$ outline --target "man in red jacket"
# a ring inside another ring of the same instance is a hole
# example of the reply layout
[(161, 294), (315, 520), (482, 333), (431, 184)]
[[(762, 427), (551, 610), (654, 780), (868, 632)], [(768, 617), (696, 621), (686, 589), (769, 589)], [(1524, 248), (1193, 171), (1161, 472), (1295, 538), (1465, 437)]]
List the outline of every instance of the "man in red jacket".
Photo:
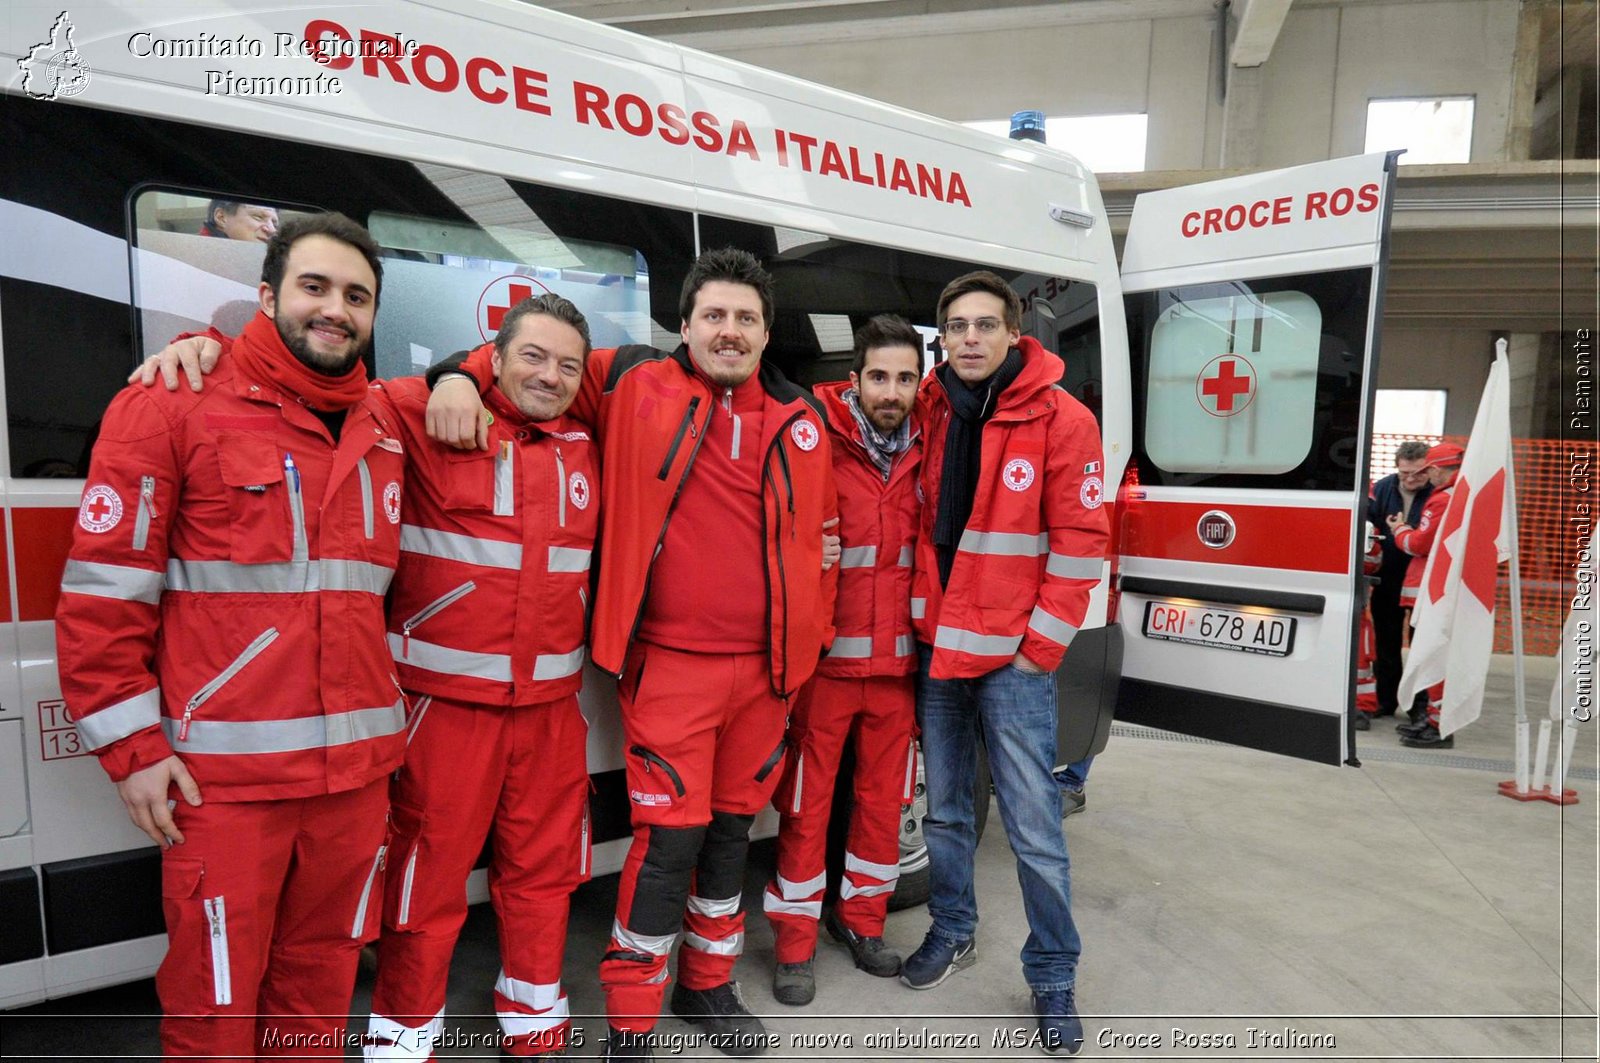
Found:
[(383, 862), (388, 780), (403, 754), (405, 713), (386, 643), (383, 598), (399, 556), (403, 453), (391, 415), (371, 395), (361, 357), (369, 346), (382, 273), (377, 248), (365, 230), (341, 215), (314, 215), (288, 222), (267, 245), (259, 291), (260, 308), (202, 393), (128, 388), (115, 398), (102, 423), (64, 577), (56, 624), (62, 689), (86, 746), (97, 752), (136, 824), (162, 847), (162, 896), (170, 949), (157, 975), (164, 1053), (172, 1058), (305, 1055), (305, 1045), (341, 1044), (360, 946), (375, 933), (380, 904), (371, 896)]
[(842, 553), (833, 645), (796, 701), (789, 737), (795, 754), (774, 801), (781, 815), (776, 876), (764, 891), (764, 908), (777, 933), (774, 995), (782, 1004), (805, 1005), (815, 997), (814, 958), (826, 876), (826, 845), (836, 775), (846, 743), (854, 745), (853, 801), (838, 902), (828, 915), (829, 934), (849, 947), (858, 968), (888, 978), (899, 974), (901, 958), (882, 939), (888, 900), (899, 876), (899, 808), (913, 797), (916, 758), (913, 742), (915, 651), (910, 605), (911, 564), (920, 505), (916, 491), (922, 443), (910, 416), (921, 375), (922, 341), (918, 331), (901, 318), (885, 315), (873, 318), (854, 334), (854, 361), (849, 380), (815, 388), (826, 407), (841, 517)]
[[(701, 254), (685, 278), (680, 300), (682, 345), (670, 352), (641, 345), (593, 351), (573, 413), (595, 429), (603, 448), (601, 557), (590, 644), (595, 666), (618, 677), (634, 838), (624, 865), (611, 943), (600, 966), (611, 1030), (605, 1049), (610, 1060), (653, 1058), (650, 1040), (666, 987), (668, 956), (680, 931), (684, 938), (672, 1000), (674, 1013), (709, 1030), (713, 1045), (730, 1054), (761, 1054), (771, 1042), (730, 978), (743, 944), (742, 887), (750, 826), (781, 778), (790, 699), (811, 675), (832, 638), (833, 578), (823, 578), (823, 532), (838, 510), (824, 418), (819, 403), (761, 360), (773, 314), (771, 278), (751, 254), (729, 248)], [(476, 392), (487, 384), (487, 352), (481, 348), (459, 365), (474, 381), (440, 380), (431, 405), (438, 438), (463, 446), (481, 445)]]
[[(1400, 514), (1389, 514), (1388, 523), (1396, 548), (1410, 556), (1401, 593), (1401, 603), (1408, 607), (1415, 605), (1427, 565), (1450, 501), (1453, 486), (1464, 457), (1464, 450), (1457, 444), (1441, 443), (1429, 448), (1425, 460), (1425, 468), (1431, 488), (1417, 526), (1410, 526)], [(1453, 748), (1454, 736), (1441, 736), (1438, 728), (1444, 685), (1442, 681), (1427, 688), (1426, 715), (1417, 722), (1397, 726), (1402, 745), (1417, 748)]]
[(921, 947), (903, 964), (902, 982), (928, 990), (974, 961), (977, 912), (973, 879), (976, 838), (973, 790), (980, 727), (1009, 842), (1016, 853), (1025, 912), (1031, 932), (1021, 955), (1045, 1049), (1078, 1052), (1083, 1033), (1073, 997), (1080, 944), (1071, 911), (1069, 867), (1056, 777), (1057, 697), (1055, 675), (1101, 575), (1108, 539), (1099, 430), (1091, 413), (1057, 385), (1064, 368), (1060, 359), (1020, 333), (1020, 300), (1000, 277), (982, 270), (953, 280), (940, 295), (936, 316), (948, 357), (923, 383), (921, 412), (925, 438), (921, 483), (925, 500), (915, 563), (912, 608), (922, 646), (918, 701), (928, 798), (924, 832), (930, 854), (932, 924)]

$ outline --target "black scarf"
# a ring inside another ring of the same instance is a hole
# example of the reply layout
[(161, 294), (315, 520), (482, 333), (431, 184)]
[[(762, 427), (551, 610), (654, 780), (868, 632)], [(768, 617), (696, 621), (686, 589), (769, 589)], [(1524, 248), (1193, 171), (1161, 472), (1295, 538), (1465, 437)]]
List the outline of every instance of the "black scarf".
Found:
[(981, 462), (981, 438), (983, 425), (994, 415), (1000, 396), (1019, 376), (1024, 364), (1020, 349), (1012, 348), (995, 373), (977, 385), (967, 385), (956, 375), (947, 362), (935, 370), (946, 391), (953, 412), (945, 442), (938, 503), (933, 531), (941, 586), (947, 585), (957, 547), (972, 511)]

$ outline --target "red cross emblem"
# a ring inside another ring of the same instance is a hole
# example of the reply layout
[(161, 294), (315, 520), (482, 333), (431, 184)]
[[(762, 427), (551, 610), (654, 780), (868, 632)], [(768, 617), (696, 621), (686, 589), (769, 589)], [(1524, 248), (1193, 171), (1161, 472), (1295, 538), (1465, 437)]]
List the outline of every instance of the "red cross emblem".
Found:
[(1083, 482), (1080, 488), (1080, 502), (1085, 509), (1093, 510), (1099, 508), (1103, 502), (1103, 485), (1101, 479), (1097, 476), (1089, 476)]
[(106, 533), (116, 526), (123, 514), (123, 503), (115, 491), (107, 485), (94, 484), (85, 491), (80, 509), (79, 524), (86, 530), (93, 533)]
[(523, 300), (547, 293), (549, 289), (534, 278), (518, 274), (501, 276), (491, 282), (482, 292), (478, 301), (477, 318), (481, 338), (486, 342), (491, 341), (499, 330), (509, 310)]
[(791, 434), (795, 443), (801, 450), (809, 452), (817, 446), (820, 438), (816, 427), (808, 420), (803, 419), (796, 422), (791, 429)]
[(1231, 417), (1241, 412), (1250, 405), (1256, 395), (1256, 371), (1247, 360), (1236, 354), (1226, 354), (1210, 360), (1197, 377), (1197, 399), (1208, 414), (1220, 417)]
[(590, 488), (587, 480), (582, 472), (573, 472), (569, 478), (569, 496), (576, 507), (581, 510), (586, 508), (590, 499)]
[(1003, 469), (1002, 476), (1005, 486), (1014, 491), (1019, 492), (1026, 490), (1034, 482), (1035, 472), (1031, 463), (1024, 459), (1016, 458), (1008, 462)]

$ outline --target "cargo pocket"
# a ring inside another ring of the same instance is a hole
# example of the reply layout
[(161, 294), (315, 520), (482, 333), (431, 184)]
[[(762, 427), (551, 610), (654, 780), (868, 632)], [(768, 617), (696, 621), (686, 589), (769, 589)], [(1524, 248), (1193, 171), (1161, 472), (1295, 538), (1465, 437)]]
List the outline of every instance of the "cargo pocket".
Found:
[(222, 482), (225, 486), (230, 520), (229, 559), (238, 564), (281, 563), (292, 559), (295, 540), (295, 517), (290, 487), (298, 488), (286, 478), (285, 458), (270, 436), (221, 433), (218, 438), (217, 452)]
[[(391, 823), (390, 840), (383, 860), (390, 865), (386, 894), (389, 904), (389, 918), (395, 927), (405, 927), (410, 921), (413, 894), (419, 870), (420, 846), (421, 836), (426, 823), (426, 814), (420, 809), (396, 803), (391, 807)], [(389, 854), (402, 862), (395, 865)]]
[(351, 938), (363, 942), (374, 940), (379, 933), (379, 916), (382, 906), (381, 900), (384, 895), (383, 875), (386, 867), (386, 858), (392, 827), (386, 822), (383, 841), (378, 847), (365, 878), (352, 921)]
[(500, 480), (501, 470), (511, 468), (500, 461), (501, 449), (497, 446), (492, 450), (450, 451), (446, 456), (448, 475), (441, 486), (446, 509), (480, 513), (495, 512), (496, 502), (503, 493), (514, 487), (514, 479), (503, 486)]

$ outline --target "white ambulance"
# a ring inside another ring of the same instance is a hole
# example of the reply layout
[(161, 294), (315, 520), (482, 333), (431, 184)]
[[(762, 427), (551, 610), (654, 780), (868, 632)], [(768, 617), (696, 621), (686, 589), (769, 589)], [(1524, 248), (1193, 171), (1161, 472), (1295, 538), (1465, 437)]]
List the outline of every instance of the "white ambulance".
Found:
[[(1102, 583), (1063, 670), (1063, 762), (1104, 747), (1112, 710), (1122, 719), (1335, 764), (1347, 759), (1362, 500), (1392, 162), (1375, 155), (1145, 196), (1136, 205), (1121, 275), (1095, 177), (1068, 156), (507, 0), (251, 5), (234, 0), (9, 2), (0, 35), (5, 160), (0, 166), (0, 483), (5, 549), (0, 588), (0, 1006), (14, 1006), (149, 974), (163, 953), (157, 853), (131, 824), (61, 703), (51, 618), (98, 420), (130, 369), (180, 331), (212, 325), (236, 333), (252, 312), (263, 247), (248, 229), (303, 211), (340, 210), (367, 225), (387, 256), (374, 371), (404, 375), (492, 336), (505, 309), (527, 294), (555, 289), (585, 310), (597, 345), (677, 343), (677, 291), (699, 250), (731, 244), (758, 253), (777, 280), (778, 310), (766, 356), (804, 385), (846, 374), (852, 330), (874, 313), (900, 313), (932, 335), (934, 300), (950, 278), (980, 267), (1012, 279), (1026, 302), (1026, 329), (1067, 361), (1062, 386), (1090, 406), (1104, 429), (1105, 461), (1097, 502), (1110, 508), (1115, 536)], [(611, 682), (592, 673), (586, 694), (598, 870), (619, 868), (628, 825)], [(926, 888), (915, 809), (907, 809), (904, 892)]]

